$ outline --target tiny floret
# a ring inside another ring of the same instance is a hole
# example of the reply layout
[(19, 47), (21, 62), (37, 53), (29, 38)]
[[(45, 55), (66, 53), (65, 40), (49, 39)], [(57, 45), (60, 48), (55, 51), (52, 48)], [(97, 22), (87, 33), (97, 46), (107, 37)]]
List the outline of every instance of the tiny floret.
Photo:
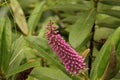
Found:
[(65, 66), (67, 71), (69, 71), (70, 74), (78, 74), (83, 70), (84, 70), (86, 65), (84, 61), (84, 58), (82, 56), (78, 55), (78, 53), (64, 40), (59, 33), (59, 31), (55, 28), (57, 27), (53, 26), (53, 22), (49, 22), (46, 28), (47, 29), (46, 36), (46, 37), (48, 41), (48, 43), (52, 49), (57, 55), (61, 61)]

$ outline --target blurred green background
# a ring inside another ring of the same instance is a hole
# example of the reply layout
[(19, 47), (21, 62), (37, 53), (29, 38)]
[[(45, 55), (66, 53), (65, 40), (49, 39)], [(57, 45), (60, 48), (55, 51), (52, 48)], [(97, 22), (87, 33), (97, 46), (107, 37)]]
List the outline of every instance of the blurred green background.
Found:
[[(90, 80), (119, 80), (120, 78), (119, 68), (120, 68), (120, 31), (120, 0), (0, 0), (0, 80)], [(63, 64), (60, 61), (56, 55), (51, 49), (47, 43), (45, 35), (46, 30), (46, 26), (50, 21), (50, 20), (54, 22), (60, 32), (59, 32), (62, 36), (78, 53), (78, 54), (82, 55), (83, 51), (90, 47), (90, 51), (87, 55), (85, 60), (88, 68), (88, 70), (83, 72), (80, 76), (74, 75), (69, 74), (65, 69)]]

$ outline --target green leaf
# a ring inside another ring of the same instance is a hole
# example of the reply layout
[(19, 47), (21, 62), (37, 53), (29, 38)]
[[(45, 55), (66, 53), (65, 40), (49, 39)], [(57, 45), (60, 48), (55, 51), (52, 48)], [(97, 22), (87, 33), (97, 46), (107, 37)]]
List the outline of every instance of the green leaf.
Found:
[(50, 9), (55, 10), (70, 11), (79, 11), (80, 10), (85, 11), (89, 9), (89, 7), (84, 6), (86, 5), (80, 4), (64, 4), (60, 5), (57, 5), (50, 7)]
[(114, 44), (112, 47), (110, 56), (108, 64), (106, 69), (101, 79), (102, 80), (109, 80), (113, 77), (116, 72), (116, 68), (118, 64), (117, 63), (117, 57), (116, 52)]
[(113, 70), (115, 71), (112, 76), (113, 76), (117, 73), (119, 68), (120, 68), (120, 52), (119, 48), (120, 42), (120, 36), (119, 38), (120, 34), (120, 27), (118, 27), (115, 31), (108, 39), (101, 49), (96, 58), (93, 65), (90, 77), (90, 80), (100, 80), (100, 79), (103, 75), (106, 69), (108, 64), (109, 64), (109, 60), (111, 51), (113, 44), (115, 46), (115, 50), (117, 50), (116, 54), (117, 58), (117, 67)]
[(1, 52), (2, 44), (2, 39), (3, 29), (5, 24), (6, 18), (2, 17), (0, 19), (0, 61), (1, 59), (0, 63), (0, 67), (1, 67), (2, 61), (2, 54), (4, 53)]
[(23, 52), (24, 54), (24, 50), (26, 47), (26, 43), (22, 35), (21, 37), (17, 39), (12, 43), (11, 50), (11, 54), (12, 54), (10, 59), (8, 71), (7, 70), (6, 74), (10, 72), (16, 68), (20, 66), (21, 61), (25, 58)]
[(32, 62), (26, 63), (16, 68), (12, 71), (6, 74), (6, 76), (7, 78), (15, 74), (25, 70), (30, 68), (35, 67), (40, 65), (39, 61), (34, 61), (36, 62)]
[[(2, 36), (2, 38), (1, 43), (2, 41), (1, 46), (1, 50), (2, 56), (1, 54), (2, 58), (1, 60), (2, 62), (2, 67), (4, 71), (6, 71), (8, 67), (11, 54), (10, 53), (10, 49), (12, 40), (11, 37), (12, 37), (11, 32), (11, 26), (9, 18), (7, 16), (3, 17), (5, 18), (5, 25), (3, 22), (4, 26)], [(4, 21), (4, 20), (3, 19), (3, 21)]]
[(72, 26), (69, 37), (69, 41), (71, 45), (75, 48), (79, 46), (86, 38), (89, 34), (93, 26), (95, 21), (96, 13), (95, 9), (94, 9), (90, 10), (90, 11), (83, 14), (82, 14), (80, 19)]
[(35, 78), (36, 77), (28, 76), (29, 77), (25, 80), (39, 80)]
[(73, 23), (77, 21), (80, 17), (81, 16), (74, 16), (76, 15), (72, 16), (74, 15), (69, 15), (69, 16), (63, 19), (62, 21), (64, 22)]
[(73, 80), (62, 72), (62, 71), (49, 68), (44, 68), (40, 67), (42, 68), (39, 67), (38, 68), (34, 68), (30, 75), (40, 80)]
[(120, 20), (119, 19), (115, 19), (110, 17), (103, 19), (102, 20), (97, 22), (96, 24), (101, 27), (105, 27), (114, 29), (118, 28), (120, 24)]
[(81, 43), (81, 45), (76, 48), (76, 51), (80, 53), (81, 53), (82, 46), (83, 48), (84, 46), (86, 50), (87, 43), (90, 41), (92, 34), (91, 34), (89, 35), (88, 35), (86, 39)]
[(119, 73), (113, 78), (110, 80), (119, 80), (120, 78), (119, 74), (120, 76), (120, 70)]
[(100, 11), (100, 13), (105, 14), (118, 18), (120, 18), (120, 13), (119, 15), (120, 11), (120, 10), (116, 10), (109, 9), (105, 10)]
[(41, 16), (43, 12), (43, 6), (45, 5), (46, 1), (42, 1), (33, 11), (31, 14), (29, 19), (28, 20), (29, 33), (31, 36), (34, 31)]
[(120, 1), (118, 0), (100, 0), (101, 3), (114, 6), (120, 6)]
[(22, 32), (26, 35), (28, 34), (28, 29), (26, 21), (25, 16), (21, 7), (18, 1), (16, 0), (10, 0), (10, 5), (14, 15), (13, 16), (13, 17), (15, 20), (18, 26)]

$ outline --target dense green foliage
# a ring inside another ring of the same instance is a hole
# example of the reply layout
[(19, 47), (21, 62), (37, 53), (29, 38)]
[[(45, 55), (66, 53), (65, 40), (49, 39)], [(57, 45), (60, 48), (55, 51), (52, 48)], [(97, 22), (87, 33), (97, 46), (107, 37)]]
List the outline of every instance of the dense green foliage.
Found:
[[(120, 68), (120, 0), (0, 0), (0, 80), (120, 80), (120, 74), (119, 70)], [(60, 61), (56, 55), (52, 50), (48, 44), (45, 35), (46, 30), (46, 26), (50, 20), (54, 21), (56, 26), (58, 26), (58, 29), (63, 38), (81, 55), (87, 54), (85, 59), (88, 69), (84, 71), (79, 75), (70, 74), (66, 70), (64, 66)], [(83, 53), (87, 48), (91, 49), (89, 53)]]

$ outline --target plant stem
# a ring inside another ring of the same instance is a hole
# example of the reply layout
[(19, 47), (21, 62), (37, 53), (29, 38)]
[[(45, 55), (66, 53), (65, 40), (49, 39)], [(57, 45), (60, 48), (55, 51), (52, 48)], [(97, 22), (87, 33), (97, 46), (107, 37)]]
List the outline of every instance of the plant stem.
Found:
[(94, 45), (93, 43), (94, 39), (95, 28), (95, 24), (94, 24), (91, 31), (92, 35), (90, 42), (90, 52), (88, 60), (88, 68), (89, 66), (88, 74), (90, 75), (92, 64), (92, 58)]
[[(90, 74), (92, 66), (92, 59), (93, 53), (94, 43), (93, 45), (94, 40), (95, 28), (95, 21), (91, 31), (92, 34), (90, 42), (90, 52), (88, 60), (88, 65), (89, 71), (88, 69), (88, 74), (90, 77)], [(97, 9), (99, 0), (93, 0), (94, 4), (94, 7), (96, 10), (97, 13)]]
[(94, 2), (94, 8), (96, 8), (97, 10), (99, 0), (93, 0)]

